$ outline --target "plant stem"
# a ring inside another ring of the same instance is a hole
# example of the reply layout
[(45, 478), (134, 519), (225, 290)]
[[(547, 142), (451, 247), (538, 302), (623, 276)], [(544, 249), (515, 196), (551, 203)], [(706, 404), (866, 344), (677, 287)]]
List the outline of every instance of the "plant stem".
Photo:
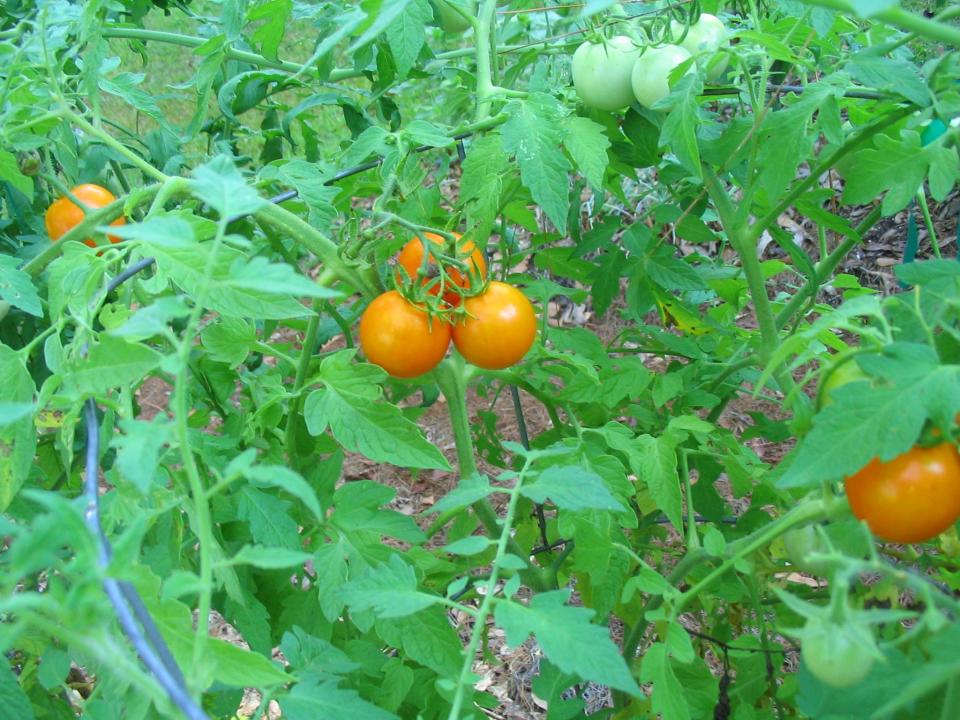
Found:
[(934, 255), (939, 259), (941, 256), (937, 234), (932, 219), (924, 189), (921, 187), (916, 196), (917, 203), (920, 208), (924, 223), (928, 233)]
[[(198, 48), (206, 43), (208, 39), (181, 34), (136, 28), (107, 26), (101, 29), (101, 33), (104, 37), (159, 42), (193, 48)], [(225, 52), (226, 58), (256, 65), (262, 67), (286, 71), (294, 74), (302, 72), (303, 66), (298, 63), (270, 59), (258, 54), (229, 47)], [(333, 69), (328, 79), (332, 82), (363, 76), (363, 70), (345, 69)]]
[(857, 226), (854, 233), (845, 238), (832, 253), (817, 265), (815, 277), (808, 279), (804, 287), (797, 291), (776, 317), (777, 328), (782, 328), (789, 324), (796, 313), (804, 303), (808, 297), (814, 296), (824, 282), (831, 278), (836, 268), (851, 249), (862, 241), (862, 237), (877, 221), (881, 216), (882, 212), (881, 205), (877, 204)]
[(472, 668), (481, 639), (486, 631), (486, 621), (490, 614), (493, 605), (500, 573), (500, 567), (512, 541), (511, 534), (516, 511), (520, 496), (519, 492), (524, 476), (529, 466), (529, 459), (517, 477), (515, 485), (510, 491), (510, 499), (497, 544), (497, 551), (492, 563), (492, 568), (490, 576), (486, 583), (484, 598), (477, 612), (458, 681), (448, 720), (459, 720), (464, 701), (466, 688), (472, 686), (470, 679)]
[(340, 279), (349, 284), (370, 299), (379, 293), (379, 289), (370, 282), (364, 274), (344, 263), (339, 254), (337, 244), (325, 235), (293, 213), (273, 203), (269, 203), (260, 208), (255, 214), (258, 219), (275, 227), (294, 239), (308, 249), (324, 263), (325, 269), (329, 269)]
[[(460, 477), (465, 479), (479, 475), (470, 429), (466, 398), (466, 377), (464, 360), (454, 352), (453, 357), (442, 362), (434, 372), (437, 383), (447, 402), (455, 443)], [(490, 536), (496, 536), (501, 530), (500, 520), (486, 497), (470, 505), (473, 511)], [(519, 572), (525, 584), (535, 589), (542, 589), (543, 583), (541, 575), (536, 567), (529, 566), (529, 556), (512, 537), (507, 541), (510, 552), (528, 563), (528, 569)], [(446, 521), (460, 513), (455, 512), (441, 517)], [(437, 520), (431, 528), (434, 532), (440, 529)]]
[(478, 15), (477, 22), (475, 26), (476, 46), (476, 91), (477, 103), (475, 117), (477, 123), (489, 118), (492, 104), (492, 96), (496, 93), (492, 80), (491, 53), (491, 33), (495, 27), (493, 23), (496, 6), (496, 0), (483, 0)]
[(688, 603), (730, 570), (737, 562), (767, 545), (775, 539), (792, 528), (827, 516), (828, 512), (827, 504), (818, 498), (797, 506), (780, 517), (751, 534), (728, 546), (728, 558), (698, 582), (680, 595), (673, 604), (671, 618), (676, 619)]
[(738, 221), (737, 213), (729, 196), (719, 179), (708, 166), (704, 166), (704, 180), (706, 189), (717, 210), (722, 225), (731, 244), (740, 257), (741, 265), (747, 280), (761, 337), (761, 344), (758, 353), (761, 363), (765, 365), (778, 343), (778, 333), (757, 252), (756, 244), (748, 229), (743, 229)]
[[(295, 464), (294, 444), (297, 426), (300, 420), (303, 401), (299, 394), (303, 389), (316, 344), (316, 340), (319, 328), (319, 312), (325, 303), (322, 299), (315, 298), (312, 305), (313, 314), (309, 320), (302, 344), (292, 392), (295, 396), (290, 403), (285, 430), (285, 439), (284, 444), (287, 457), (291, 462)], [(333, 280), (333, 273), (325, 269), (316, 282), (322, 287), (326, 286)]]
[(198, 602), (197, 630), (194, 638), (191, 667), (200, 667), (206, 653), (213, 588), (213, 559), (212, 546), (215, 541), (213, 534), (211, 513), (208, 499), (191, 446), (188, 427), (190, 366), (189, 359), (204, 310), (204, 305), (217, 255), (225, 237), (228, 218), (221, 217), (218, 223), (217, 232), (212, 242), (207, 266), (204, 270), (204, 275), (178, 349), (179, 366), (176, 375), (171, 405), (174, 413), (176, 433), (182, 464), (194, 502), (194, 529), (199, 548), (200, 570), (200, 588)]
[(160, 182), (166, 181), (170, 176), (155, 168), (105, 131), (91, 124), (79, 114), (67, 109), (64, 113), (64, 118), (99, 139), (106, 145), (119, 154), (149, 177)]

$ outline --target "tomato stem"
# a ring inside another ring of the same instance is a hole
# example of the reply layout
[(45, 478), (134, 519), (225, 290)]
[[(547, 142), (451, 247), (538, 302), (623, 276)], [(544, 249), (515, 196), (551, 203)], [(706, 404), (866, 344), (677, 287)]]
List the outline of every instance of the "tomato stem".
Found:
[[(455, 353), (452, 358), (442, 361), (433, 373), (447, 402), (456, 448), (459, 473), (462, 480), (479, 475), (470, 429), (466, 398), (466, 385), (468, 371), (462, 357)], [(494, 537), (501, 532), (501, 522), (487, 497), (471, 504), (471, 509), (490, 536)], [(536, 590), (541, 590), (543, 585), (537, 568), (530, 567), (519, 573), (525, 584)], [(444, 523), (459, 515), (460, 511), (443, 514), (430, 527), (428, 535), (435, 534)], [(530, 563), (528, 555), (511, 536), (508, 542), (510, 553)]]

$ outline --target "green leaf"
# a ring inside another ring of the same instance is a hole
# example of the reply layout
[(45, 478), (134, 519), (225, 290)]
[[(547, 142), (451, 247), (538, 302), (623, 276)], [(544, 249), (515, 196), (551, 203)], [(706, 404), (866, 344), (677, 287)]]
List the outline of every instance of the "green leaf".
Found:
[(475, 475), (468, 478), (462, 478), (455, 487), (431, 507), (423, 512), (427, 513), (440, 513), (469, 506), (497, 491), (489, 482), (488, 477), (481, 475)]
[(19, 421), (32, 416), (36, 408), (35, 404), (31, 403), (15, 402), (0, 402), (0, 428), (4, 428), (14, 424)]
[(227, 562), (231, 565), (247, 564), (264, 569), (281, 569), (293, 567), (300, 567), (313, 558), (311, 554), (286, 548), (245, 545)]
[(170, 648), (174, 658), (187, 676), (212, 680), (234, 687), (269, 687), (289, 682), (291, 678), (266, 657), (213, 637), (207, 640), (208, 653), (201, 668), (193, 668), (192, 663), (194, 640), (193, 620), (190, 608), (176, 600), (158, 601), (148, 593), (142, 592), (144, 604)]
[(388, 563), (372, 566), (361, 576), (345, 585), (341, 591), (347, 603), (353, 610), (361, 612), (371, 610), (380, 618), (393, 618), (404, 617), (418, 612), (436, 603), (439, 598), (417, 591), (417, 578), (413, 568), (402, 560), (397, 554), (392, 554)]
[(100, 75), (98, 83), (102, 91), (120, 98), (137, 111), (146, 115), (158, 123), (163, 130), (175, 135), (174, 129), (167, 120), (158, 104), (154, 95), (140, 87), (146, 77), (142, 74), (123, 72), (108, 78), (104, 75)]
[(167, 415), (161, 412), (149, 421), (123, 418), (119, 423), (122, 433), (113, 435), (111, 446), (118, 449), (116, 465), (123, 477), (130, 481), (142, 495), (147, 496), (155, 479), (161, 450), (170, 438), (172, 427), (167, 421)]
[(851, 0), (850, 5), (856, 14), (865, 18), (870, 18), (883, 11), (900, 6), (900, 0)]
[(269, 203), (266, 199), (259, 196), (256, 190), (247, 184), (242, 175), (228, 156), (220, 156), (194, 169), (191, 189), (194, 194), (217, 211), (222, 219), (252, 213)]
[(479, 235), (485, 237), (489, 235), (500, 208), (500, 204), (505, 182), (511, 170), (508, 156), (504, 150), (502, 136), (498, 133), (492, 133), (471, 142), (466, 158), (462, 164), (462, 174), (460, 186), (460, 201), (466, 208), (471, 224), (477, 225)]
[(216, 321), (206, 326), (201, 333), (201, 342), (213, 360), (227, 364), (233, 369), (237, 368), (246, 358), (252, 347), (257, 341), (256, 329), (253, 324), (242, 318), (219, 317)]
[(432, 17), (432, 11), (427, 0), (411, 0), (400, 15), (387, 29), (386, 36), (398, 70), (400, 77), (405, 77), (413, 66), (425, 42), (425, 29)]
[[(264, 257), (246, 258), (245, 254), (233, 248), (221, 246), (213, 257), (211, 243), (198, 243), (183, 230), (190, 228), (184, 223), (167, 219), (165, 228), (168, 232), (162, 238), (152, 235), (160, 219), (152, 221), (151, 234), (147, 241), (160, 269), (165, 273), (181, 288), (195, 299), (202, 297), (207, 308), (229, 317), (253, 317), (267, 319), (282, 319), (307, 316), (311, 310), (296, 300), (296, 296), (322, 298), (338, 297), (338, 293), (323, 287), (300, 274), (289, 265), (271, 263)], [(138, 226), (130, 226), (124, 234), (138, 234)]]
[(406, 418), (398, 407), (389, 403), (375, 402), (362, 396), (338, 392), (339, 388), (328, 388), (310, 393), (305, 403), (304, 414), (310, 434), (318, 435), (328, 426), (339, 443), (352, 452), (357, 452), (374, 461), (389, 463), (403, 467), (450, 470), (449, 464), (437, 448), (426, 440), (418, 426)]
[(563, 672), (572, 673), (585, 680), (591, 680), (638, 696), (642, 694), (617, 647), (611, 639), (608, 629), (591, 623), (594, 612), (587, 608), (564, 605), (571, 594), (569, 589), (540, 593), (531, 599), (528, 607), (512, 601), (501, 601), (496, 604), (495, 623), (505, 631), (508, 644), (514, 648), (520, 645), (533, 633), (548, 660)]
[(448, 133), (442, 130), (432, 123), (418, 119), (410, 122), (404, 129), (404, 134), (412, 141), (421, 145), (433, 147), (444, 147), (452, 144), (453, 140)]
[(141, 341), (163, 333), (167, 330), (170, 322), (174, 319), (188, 317), (189, 309), (179, 297), (158, 297), (151, 304), (139, 309), (121, 325), (110, 330), (108, 334), (134, 342)]
[(458, 678), (462, 662), (462, 646), (456, 631), (448, 619), (444, 608), (432, 607), (402, 618), (379, 618), (375, 624), (377, 632), (384, 641), (394, 647), (401, 649), (408, 658), (429, 668), (442, 677), (447, 678)]
[(348, 655), (338, 648), (327, 641), (309, 634), (298, 626), (294, 626), (291, 631), (285, 632), (279, 645), (286, 659), (296, 670), (305, 673), (321, 673), (346, 674), (358, 669), (358, 665), (350, 659)]
[(326, 520), (314, 488), (296, 471), (281, 465), (255, 465), (247, 467), (242, 470), (243, 477), (251, 481), (258, 487), (274, 487), (282, 489), (300, 500), (321, 524)]
[(0, 149), (0, 180), (8, 182), (17, 190), (27, 197), (28, 202), (32, 203), (34, 194), (34, 183), (32, 179), (21, 172), (17, 159), (15, 155), (6, 150)]
[(311, 225), (327, 232), (337, 215), (337, 211), (333, 204), (339, 190), (326, 184), (331, 176), (331, 172), (322, 170), (318, 165), (299, 158), (295, 158), (281, 165), (272, 164), (262, 169), (260, 173), (261, 178), (275, 181), (280, 184), (297, 190), (299, 200), (306, 203), (308, 208), (308, 221)]
[(579, 466), (552, 466), (540, 473), (534, 483), (522, 485), (520, 493), (538, 503), (544, 503), (548, 498), (559, 508), (573, 511), (591, 509), (621, 511), (625, 509), (610, 493), (600, 476)]
[(702, 173), (696, 130), (702, 123), (698, 98), (699, 94), (702, 90), (702, 84), (697, 75), (684, 75), (672, 89), (671, 94), (655, 105), (659, 109), (662, 104), (671, 109), (661, 128), (660, 144), (668, 146), (677, 157), (681, 165), (695, 177), (700, 178)]
[(33, 720), (35, 716), (29, 699), (20, 686), (15, 675), (5, 659), (0, 664), (0, 704), (6, 717), (19, 720)]
[(564, 124), (565, 128), (563, 143), (580, 172), (593, 188), (600, 190), (603, 186), (604, 175), (608, 162), (607, 151), (611, 144), (602, 126), (587, 118), (576, 116), (565, 118)]
[(673, 256), (674, 248), (670, 246), (665, 246), (655, 253), (650, 255), (646, 259), (645, 268), (651, 280), (666, 290), (701, 290), (706, 288), (706, 284), (694, 268), (688, 263)]
[(30, 276), (19, 269), (20, 262), (17, 258), (7, 255), (0, 255), (0, 298), (15, 307), (19, 308), (36, 317), (42, 317), (43, 314), (39, 296)]
[(373, 40), (387, 29), (404, 11), (411, 0), (364, 0), (359, 4), (367, 14), (367, 18), (359, 29), (363, 34), (348, 47), (347, 53), (352, 54)]
[(931, 92), (914, 64), (904, 60), (883, 57), (867, 52), (861, 52), (851, 56), (844, 69), (852, 78), (869, 87), (898, 94), (919, 107), (925, 107), (931, 104), (932, 98)]
[(916, 131), (903, 129), (900, 140), (881, 133), (875, 139), (876, 148), (863, 149), (852, 156), (851, 167), (855, 169), (844, 177), (845, 185), (842, 198), (844, 203), (857, 205), (868, 203), (885, 191), (888, 192), (882, 203), (883, 215), (890, 215), (904, 208), (913, 199), (924, 180), (930, 161), (930, 154), (922, 149), (920, 135)]
[(657, 506), (678, 530), (682, 532), (682, 502), (674, 441), (668, 436), (655, 437), (648, 435), (641, 435), (632, 440), (624, 435), (616, 433), (609, 433), (605, 435), (612, 448), (627, 453), (631, 467), (640, 480), (644, 482)]
[(473, 535), (459, 539), (446, 545), (441, 549), (445, 552), (463, 556), (471, 556), (486, 550), (496, 542), (488, 537), (477, 535)]
[[(37, 435), (32, 412), (0, 428), (0, 512), (5, 511), (19, 491), (33, 465)], [(34, 404), (35, 385), (25, 365), (27, 357), (0, 342), (0, 402), (6, 403), (12, 412), (18, 406)]]
[(375, 533), (379, 536), (388, 536), (414, 544), (420, 544), (427, 538), (412, 518), (394, 510), (380, 507), (392, 501), (396, 493), (393, 489), (368, 481), (355, 481), (337, 489), (333, 498), (333, 504), (336, 508), (331, 521), (337, 526), (347, 531)]
[(650, 694), (654, 712), (665, 718), (680, 720), (689, 720), (690, 716), (689, 709), (684, 699), (684, 691), (670, 665), (668, 658), (666, 645), (659, 643), (655, 643), (643, 654), (641, 669), (641, 682), (652, 683), (653, 688)]
[(163, 358), (161, 354), (142, 344), (129, 343), (122, 339), (104, 334), (97, 343), (91, 345), (87, 357), (75, 357), (65, 364), (65, 381), (78, 392), (84, 394), (98, 394), (105, 393), (112, 388), (132, 386), (142, 381), (148, 374), (159, 366)]
[(277, 59), (278, 50), (282, 41), (285, 29), (293, 7), (293, 0), (268, 0), (248, 10), (247, 17), (249, 22), (263, 21), (252, 33), (252, 39), (261, 44), (261, 51), (264, 56), (273, 60)]
[(940, 144), (927, 147), (926, 153), (930, 157), (929, 180), (930, 193), (933, 198), (940, 202), (945, 200), (960, 177), (960, 158), (955, 148)]
[(503, 145), (507, 152), (516, 156), (520, 168), (522, 184), (531, 191), (534, 200), (544, 211), (559, 232), (565, 233), (569, 206), (569, 177), (570, 165), (561, 150), (561, 109), (557, 100), (549, 95), (533, 92), (525, 101), (512, 101), (505, 107), (509, 117), (502, 127)]
[(237, 517), (248, 522), (252, 536), (258, 543), (268, 546), (276, 546), (292, 550), (299, 550), (301, 546), (297, 525), (288, 513), (289, 503), (249, 486), (243, 486), (238, 492)]
[(318, 720), (322, 718), (349, 718), (353, 720), (396, 720), (397, 716), (362, 699), (355, 690), (338, 688), (339, 680), (307, 676), (297, 684), (289, 694), (278, 700), (285, 720)]

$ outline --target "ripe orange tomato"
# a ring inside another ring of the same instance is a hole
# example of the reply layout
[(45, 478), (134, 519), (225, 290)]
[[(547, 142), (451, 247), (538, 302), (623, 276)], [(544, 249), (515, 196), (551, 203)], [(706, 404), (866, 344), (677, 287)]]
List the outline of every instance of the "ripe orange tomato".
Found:
[[(52, 241), (56, 241), (82, 221), (85, 216), (84, 211), (68, 197), (61, 197), (54, 201), (48, 208), (45, 214), (45, 227)], [(116, 197), (107, 189), (95, 184), (82, 184), (71, 189), (73, 195), (90, 209), (95, 210), (105, 206), (115, 201)], [(125, 220), (122, 216), (111, 222), (110, 226), (119, 226), (125, 224)], [(96, 247), (96, 242), (89, 237), (82, 242), (91, 247)], [(115, 236), (108, 236), (111, 243), (117, 243), (122, 240)]]
[(846, 479), (846, 492), (854, 515), (867, 523), (873, 533), (884, 540), (902, 543), (922, 542), (933, 538), (951, 526), (960, 516), (960, 455), (953, 444), (944, 442), (932, 447), (917, 446), (888, 462), (873, 460), (855, 474)]
[(361, 317), (359, 330), (361, 348), (369, 361), (379, 366), (393, 376), (401, 378), (410, 378), (418, 376), (432, 369), (443, 359), (449, 345), (451, 332), (449, 323), (437, 318), (430, 319), (425, 311), (411, 304), (395, 289), (380, 295), (371, 302)]
[[(414, 237), (403, 247), (398, 256), (398, 264), (403, 267), (408, 277), (415, 278), (420, 274), (423, 262), (424, 250), (423, 244), (418, 237)], [(453, 233), (458, 240), (457, 247), (459, 258), (463, 258), (467, 264), (471, 266), (471, 273), (476, 271), (482, 280), (486, 278), (487, 265), (482, 251), (470, 240), (460, 241), (461, 236), (457, 233)], [(428, 273), (423, 279), (422, 284), (434, 283), (428, 292), (435, 297), (439, 292), (439, 282), (436, 278), (436, 260), (432, 253), (428, 259)], [(450, 280), (456, 285), (465, 289), (470, 288), (470, 276), (453, 267), (448, 267), (447, 273)], [(443, 299), (452, 306), (458, 306), (462, 297), (455, 291), (449, 290), (443, 294)], [(433, 244), (442, 247), (444, 243), (444, 238), (434, 233), (425, 232), (424, 236)], [(398, 272), (398, 280), (403, 279)]]
[(492, 281), (484, 293), (464, 300), (464, 307), (471, 317), (464, 317), (455, 324), (452, 333), (454, 345), (467, 361), (486, 369), (500, 369), (508, 367), (520, 361), (532, 345), (536, 335), (536, 316), (533, 306), (523, 293), (507, 283)]

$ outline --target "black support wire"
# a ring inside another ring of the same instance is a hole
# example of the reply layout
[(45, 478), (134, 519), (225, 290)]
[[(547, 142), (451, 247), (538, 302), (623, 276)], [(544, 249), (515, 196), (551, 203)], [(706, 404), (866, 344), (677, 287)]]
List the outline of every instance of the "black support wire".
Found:
[[(120, 581), (105, 575), (102, 581), (103, 588), (114, 609), (122, 630), (133, 646), (141, 660), (173, 702), (189, 720), (207, 720), (207, 716), (190, 696), (183, 676), (135, 588), (128, 582)], [(96, 542), (98, 567), (105, 573), (110, 561), (112, 550), (100, 524), (98, 483), (99, 473), (99, 426), (95, 401), (91, 398), (86, 400), (84, 410), (86, 429), (86, 476), (84, 486), (86, 505), (84, 519)]]

